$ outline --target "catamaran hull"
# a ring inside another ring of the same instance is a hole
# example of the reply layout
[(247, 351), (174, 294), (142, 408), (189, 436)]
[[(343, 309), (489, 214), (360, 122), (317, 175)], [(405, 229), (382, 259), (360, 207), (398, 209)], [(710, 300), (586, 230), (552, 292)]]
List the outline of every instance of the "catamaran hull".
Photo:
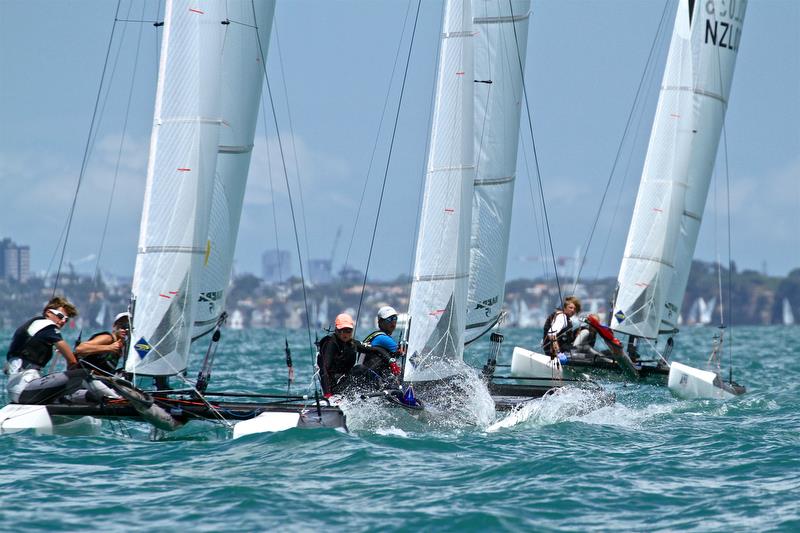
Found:
[(551, 357), (516, 346), (512, 354), (511, 376), (516, 378), (537, 379), (581, 379), (587, 372), (598, 377), (605, 377), (623, 374), (630, 379), (647, 378), (659, 384), (665, 384), (669, 370), (667, 366), (644, 365), (635, 365), (626, 354), (614, 361), (606, 360), (602, 358), (582, 357), (570, 355), (566, 363), (561, 364), (560, 368), (554, 367)]
[(668, 388), (677, 396), (684, 399), (729, 399), (745, 393), (745, 388), (735, 383), (724, 382), (719, 375), (714, 372), (699, 369), (677, 362), (671, 363), (668, 381)]
[[(37, 405), (10, 404), (0, 409), (0, 434), (32, 430), (39, 434), (70, 434), (93, 435), (99, 434), (103, 420), (144, 422), (169, 431), (176, 429), (193, 420), (233, 423), (234, 437), (255, 433), (280, 431), (293, 428), (335, 428), (347, 430), (345, 414), (337, 407), (325, 406), (308, 406), (290, 402), (282, 403), (224, 402), (214, 403), (212, 408), (203, 403), (174, 399), (156, 398), (156, 405), (165, 415), (176, 420), (177, 424), (155, 424), (151, 416), (145, 416), (127, 401), (118, 401), (108, 404), (69, 405), (65, 404)], [(250, 422), (256, 419), (260, 421), (252, 425), (245, 425), (237, 430), (238, 426), (244, 422)]]

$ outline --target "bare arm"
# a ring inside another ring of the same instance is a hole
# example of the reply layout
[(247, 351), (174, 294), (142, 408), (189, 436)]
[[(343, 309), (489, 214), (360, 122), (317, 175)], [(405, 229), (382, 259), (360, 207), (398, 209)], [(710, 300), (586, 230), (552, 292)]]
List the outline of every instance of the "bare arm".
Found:
[(109, 352), (120, 353), (123, 348), (124, 340), (122, 338), (115, 340), (113, 336), (108, 334), (104, 334), (83, 342), (76, 347), (74, 354), (78, 357), (84, 357), (99, 353), (107, 353)]
[(75, 365), (77, 364), (77, 360), (71, 349), (69, 345), (66, 341), (62, 340), (56, 343), (55, 347), (61, 354), (66, 360), (69, 366)]

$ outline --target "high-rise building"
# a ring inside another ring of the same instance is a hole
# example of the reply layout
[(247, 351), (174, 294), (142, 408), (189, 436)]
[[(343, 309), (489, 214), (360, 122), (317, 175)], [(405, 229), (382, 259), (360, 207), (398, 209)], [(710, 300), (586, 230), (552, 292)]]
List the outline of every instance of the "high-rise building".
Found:
[(5, 238), (0, 243), (0, 279), (13, 280), (25, 282), (30, 278), (30, 246), (18, 246), (10, 238)]
[(331, 261), (327, 259), (310, 259), (308, 263), (309, 265), (309, 276), (312, 283), (317, 284), (325, 284), (331, 282)]
[(266, 283), (276, 283), (286, 281), (291, 275), (291, 254), (285, 250), (270, 250), (262, 253), (262, 277)]

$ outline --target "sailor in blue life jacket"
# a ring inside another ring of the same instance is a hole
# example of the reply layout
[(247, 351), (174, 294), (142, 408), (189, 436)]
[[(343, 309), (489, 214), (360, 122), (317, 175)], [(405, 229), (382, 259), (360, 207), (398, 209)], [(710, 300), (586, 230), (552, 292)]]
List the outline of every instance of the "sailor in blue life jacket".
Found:
[(580, 312), (581, 306), (579, 299), (574, 296), (570, 296), (564, 299), (563, 307), (554, 311), (546, 320), (543, 330), (543, 335), (542, 344), (545, 354), (549, 354), (555, 366), (560, 367), (561, 363), (566, 362), (567, 358), (571, 351), (575, 335), (571, 319), (576, 313)]
[[(29, 319), (16, 330), (8, 349), (5, 371), (8, 375), (7, 390), (10, 402), (24, 404), (44, 404), (52, 402), (79, 389), (88, 375), (86, 371), (78, 367), (78, 362), (69, 345), (63, 338), (60, 329), (67, 323), (68, 319), (77, 315), (77, 309), (66, 298), (56, 297), (48, 302), (41, 315)], [(42, 376), (41, 371), (52, 359), (54, 346), (67, 362), (68, 371)]]
[[(113, 376), (116, 372), (118, 363), (127, 345), (127, 340), (130, 329), (130, 315), (127, 311), (116, 315), (113, 322), (111, 332), (105, 331), (97, 333), (78, 345), (74, 351), (81, 367), (89, 371), (92, 376)], [(98, 400), (102, 397), (119, 398), (120, 396), (112, 389), (100, 381), (91, 378), (86, 385), (88, 390), (92, 392)]]
[(374, 331), (364, 338), (362, 343), (381, 350), (376, 354), (366, 354), (362, 363), (366, 367), (374, 371), (382, 377), (386, 377), (390, 374), (396, 376), (400, 374), (400, 368), (396, 361), (397, 357), (401, 356), (399, 344), (391, 337), (397, 326), (398, 314), (395, 309), (390, 306), (383, 306), (378, 310), (377, 317), (378, 330)]

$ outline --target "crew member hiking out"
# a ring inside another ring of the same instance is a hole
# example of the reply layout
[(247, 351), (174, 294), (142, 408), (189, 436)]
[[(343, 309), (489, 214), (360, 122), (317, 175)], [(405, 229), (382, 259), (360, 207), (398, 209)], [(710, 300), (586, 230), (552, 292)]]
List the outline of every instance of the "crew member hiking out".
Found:
[[(75, 391), (81, 387), (88, 373), (77, 366), (77, 360), (68, 343), (62, 338), (61, 328), (67, 323), (68, 319), (77, 315), (77, 310), (66, 298), (55, 297), (48, 302), (40, 316), (33, 317), (17, 328), (9, 346), (5, 371), (8, 375), (7, 390), (10, 402), (25, 404), (46, 404)], [(41, 372), (52, 359), (54, 346), (67, 362), (68, 370), (42, 377)]]
[(580, 302), (576, 296), (569, 296), (564, 301), (563, 309), (557, 309), (546, 319), (543, 330), (543, 336), (542, 343), (544, 351), (552, 358), (556, 358), (559, 353), (565, 354), (569, 354), (573, 344), (575, 333), (572, 327), (572, 323), (571, 319), (576, 313), (580, 312), (581, 306)]
[[(97, 333), (77, 346), (74, 353), (78, 358), (79, 364), (94, 376), (111, 376), (115, 374), (119, 360), (126, 346), (126, 342), (129, 332), (130, 313), (122, 312), (115, 316), (111, 332), (105, 331)], [(97, 396), (103, 397), (119, 398), (118, 394), (100, 381), (91, 378), (87, 384), (87, 389)]]

